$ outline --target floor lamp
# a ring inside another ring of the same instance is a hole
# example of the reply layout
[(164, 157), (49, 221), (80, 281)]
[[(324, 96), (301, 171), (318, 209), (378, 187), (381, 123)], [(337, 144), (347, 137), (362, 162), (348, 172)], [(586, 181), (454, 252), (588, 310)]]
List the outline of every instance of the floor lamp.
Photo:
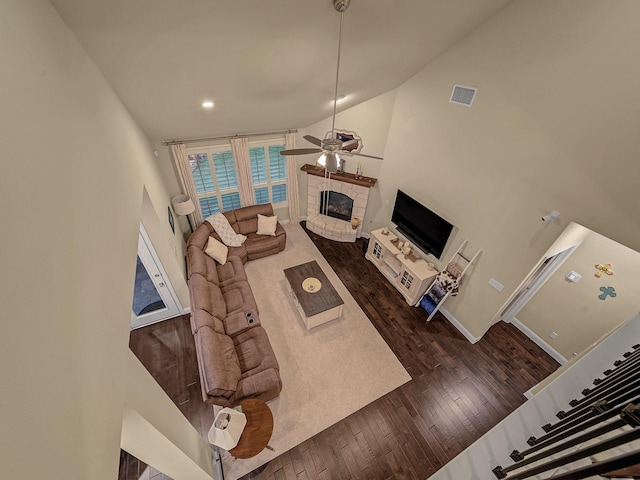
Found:
[(181, 194), (181, 195), (174, 196), (171, 200), (176, 214), (186, 216), (192, 233), (193, 233), (193, 229), (191, 221), (189, 215), (195, 211), (195, 206), (193, 202), (188, 195)]

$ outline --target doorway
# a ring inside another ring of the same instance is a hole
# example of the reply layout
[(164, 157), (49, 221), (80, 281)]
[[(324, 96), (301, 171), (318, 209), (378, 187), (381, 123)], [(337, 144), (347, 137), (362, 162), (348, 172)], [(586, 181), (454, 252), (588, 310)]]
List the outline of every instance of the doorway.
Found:
[(571, 255), (579, 245), (575, 245), (564, 250), (544, 258), (536, 266), (528, 276), (524, 280), (503, 309), (499, 315), (502, 320), (509, 323), (516, 319), (517, 314), (553, 274), (570, 255)]
[(153, 248), (152, 244), (144, 227), (141, 222), (140, 226), (132, 308), (131, 329), (137, 328), (180, 315), (181, 309), (175, 293)]

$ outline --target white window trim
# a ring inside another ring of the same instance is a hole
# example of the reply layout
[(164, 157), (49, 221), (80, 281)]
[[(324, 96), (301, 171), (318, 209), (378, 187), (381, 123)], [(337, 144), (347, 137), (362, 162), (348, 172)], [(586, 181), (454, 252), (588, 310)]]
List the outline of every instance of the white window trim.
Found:
[[(271, 181), (269, 157), (268, 156), (268, 147), (276, 145), (281, 145), (284, 150), (285, 141), (285, 137), (274, 138), (274, 139), (255, 141), (250, 141), (248, 145), (249, 149), (259, 147), (265, 148), (266, 170), (266, 182), (252, 185), (254, 189), (263, 187), (267, 187), (270, 199), (271, 201), (272, 186), (277, 185), (284, 185), (286, 186), (289, 180), (288, 175), (285, 179), (276, 181)], [(284, 208), (288, 207), (288, 196), (286, 201), (275, 203), (271, 202), (274, 209)], [(285, 175), (287, 175), (286, 165), (285, 163)]]
[[(219, 208), (223, 211), (222, 195), (233, 193), (239, 193), (239, 187), (221, 190), (219, 187), (213, 162), (213, 153), (232, 152), (231, 144), (229, 142), (207, 145), (187, 147), (187, 155), (201, 154), (206, 153), (213, 179), (214, 187), (214, 192), (197, 193), (198, 208), (200, 199), (215, 197), (217, 198)], [(285, 167), (285, 173), (286, 177), (282, 180), (272, 181), (270, 173), (270, 164), (268, 154), (268, 147), (276, 145), (281, 145), (284, 149), (285, 141), (284, 136), (273, 138), (248, 141), (248, 149), (259, 147), (265, 148), (266, 170), (266, 183), (252, 184), (253, 189), (267, 187), (270, 201), (272, 200), (272, 187), (276, 185), (285, 185), (288, 194), (288, 190), (287, 185), (289, 181), (287, 169)], [(281, 209), (288, 208), (288, 196), (286, 201), (275, 203), (271, 202), (274, 209)], [(239, 180), (237, 165), (234, 158), (234, 165), (236, 176)], [(204, 212), (201, 213), (206, 216)]]
[[(231, 144), (218, 144), (220, 145), (215, 145), (196, 147), (187, 147), (187, 155), (190, 155), (206, 153), (209, 166), (214, 184), (214, 191), (199, 193), (197, 195), (198, 205), (200, 199), (216, 197), (220, 211), (223, 211), (223, 205), (222, 196), (231, 193), (239, 193), (239, 187), (223, 189), (219, 188), (218, 180), (215, 173), (215, 167), (213, 161), (213, 154), (231, 152)], [(238, 176), (237, 166), (234, 160), (234, 167), (237, 180)], [(203, 211), (203, 216), (206, 216)]]

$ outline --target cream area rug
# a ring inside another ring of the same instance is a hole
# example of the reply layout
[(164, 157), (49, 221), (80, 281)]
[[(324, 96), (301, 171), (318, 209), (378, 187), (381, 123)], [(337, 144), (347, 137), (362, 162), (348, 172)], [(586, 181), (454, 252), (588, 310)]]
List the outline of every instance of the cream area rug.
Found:
[[(287, 242), (285, 250), (279, 254), (248, 262), (244, 267), (258, 305), (261, 324), (266, 330), (279, 364), (283, 386), (280, 396), (268, 403), (274, 418), (274, 429), (269, 445), (273, 450), (266, 449), (251, 459), (235, 459), (223, 451), (222, 458), (225, 480), (235, 480), (252, 471), (403, 384), (411, 378), (345, 287), (298, 223), (284, 226), (287, 232)], [(343, 314), (340, 318), (307, 330), (287, 291), (283, 269), (316, 260), (344, 302)]]

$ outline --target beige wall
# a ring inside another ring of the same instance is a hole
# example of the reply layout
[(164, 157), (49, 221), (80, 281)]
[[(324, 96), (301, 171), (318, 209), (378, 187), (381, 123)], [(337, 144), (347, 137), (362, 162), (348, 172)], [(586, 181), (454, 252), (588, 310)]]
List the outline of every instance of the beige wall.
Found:
[[(400, 187), (456, 225), (457, 229), (443, 260), (464, 239), (469, 239), (469, 251), (484, 250), (458, 296), (448, 300), (446, 307), (475, 338), (481, 336), (515, 288), (570, 221), (577, 222), (633, 248), (640, 249), (640, 227), (635, 183), (640, 176), (640, 164), (637, 160), (640, 139), (633, 131), (640, 122), (640, 90), (636, 86), (640, 73), (640, 63), (634, 61), (640, 41), (640, 3), (633, 1), (567, 0), (559, 1), (515, 0), (398, 89), (384, 160), (380, 172), (380, 193), (385, 202), (370, 228), (388, 224), (396, 188)], [(455, 83), (479, 87), (475, 103), (469, 108), (448, 103), (452, 88)], [(562, 212), (559, 221), (544, 223), (539, 218), (554, 209)], [(487, 282), (492, 276), (505, 286), (502, 292), (495, 291)]]
[(48, 2), (36, 0), (5, 0), (0, 18), (0, 138), (3, 172), (0, 181), (3, 208), (0, 287), (3, 313), (0, 353), (2, 432), (0, 436), (0, 478), (116, 479), (125, 403), (154, 426), (156, 435), (170, 440), (171, 449), (190, 459), (205, 478), (209, 476), (208, 447), (127, 348), (138, 232), (145, 187), (160, 222), (154, 243), (166, 244), (160, 253), (165, 267), (176, 261), (170, 248), (171, 237), (166, 219), (168, 194), (158, 173), (151, 146), (85, 52)]
[[(3, 173), (0, 183), (4, 208), (1, 241), (3, 323), (0, 350), (0, 369), (5, 385), (0, 394), (3, 416), (0, 457), (3, 478), (116, 478), (123, 415), (133, 418), (167, 448), (181, 451), (207, 477), (207, 446), (155, 385), (127, 348), (138, 227), (145, 188), (157, 219), (146, 209), (144, 216), (157, 224), (153, 240), (164, 264), (174, 274), (182, 268), (172, 249), (182, 240), (168, 229), (165, 212), (176, 186), (166, 183), (166, 164), (159, 169), (152, 147), (48, 2), (36, 0), (5, 0), (0, 18), (0, 108)], [(571, 219), (633, 248), (640, 248), (636, 183), (639, 175), (637, 126), (640, 122), (637, 47), (640, 43), (640, 4), (634, 0), (516, 0), (396, 91), (340, 115), (350, 120), (337, 127), (356, 130), (365, 140), (365, 152), (386, 157), (378, 166), (368, 161), (365, 173), (380, 179), (365, 226), (369, 230), (388, 223), (394, 192), (399, 186), (458, 226), (446, 257), (465, 238), (472, 248), (484, 251), (458, 297), (448, 300), (447, 307), (470, 333), (480, 337), (510, 294)], [(477, 86), (480, 93), (471, 109), (447, 102), (454, 82)], [(557, 223), (542, 223), (538, 218), (556, 208), (563, 214)], [(506, 285), (499, 293), (486, 284), (491, 276)], [(321, 137), (328, 129), (320, 123), (305, 132)], [(184, 297), (178, 276), (171, 280)]]
[[(590, 232), (582, 243), (532, 299), (517, 315), (517, 319), (567, 359), (587, 349), (591, 344), (623, 323), (638, 312), (639, 306), (637, 291), (640, 284), (640, 253), (619, 244), (595, 232)], [(596, 278), (595, 264), (605, 264), (611, 262), (614, 275), (610, 276), (606, 275)], [(607, 297), (604, 301), (597, 298), (601, 294), (600, 287), (613, 286), (617, 294), (615, 298)], [(573, 284), (564, 279), (568, 271), (574, 271), (582, 275), (581, 280)], [(555, 331), (559, 336), (554, 340), (548, 336)]]

